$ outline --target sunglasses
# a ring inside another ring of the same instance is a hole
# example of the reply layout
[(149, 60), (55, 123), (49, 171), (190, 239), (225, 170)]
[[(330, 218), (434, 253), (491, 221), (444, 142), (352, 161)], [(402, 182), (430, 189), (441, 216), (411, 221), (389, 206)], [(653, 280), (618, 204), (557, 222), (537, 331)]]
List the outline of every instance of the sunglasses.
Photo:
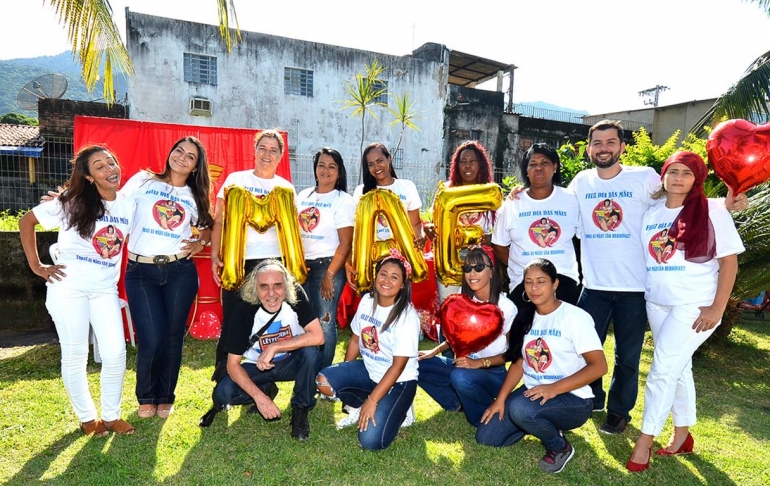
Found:
[(483, 263), (479, 263), (474, 265), (465, 264), (461, 267), (464, 273), (469, 273), (472, 271), (474, 271), (478, 273), (483, 271), (486, 267), (492, 268), (492, 266)]

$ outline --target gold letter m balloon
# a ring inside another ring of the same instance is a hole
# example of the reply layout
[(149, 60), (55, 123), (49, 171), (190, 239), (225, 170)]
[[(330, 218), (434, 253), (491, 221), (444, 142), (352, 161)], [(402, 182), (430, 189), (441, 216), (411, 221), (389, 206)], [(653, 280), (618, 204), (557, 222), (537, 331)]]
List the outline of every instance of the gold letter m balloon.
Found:
[[(415, 234), (406, 210), (400, 200), (398, 195), (386, 189), (375, 189), (362, 196), (358, 204), (355, 217), (353, 248), (353, 266), (356, 272), (356, 286), (359, 294), (371, 288), (374, 280), (374, 263), (388, 255), (390, 247), (397, 248), (411, 264), (412, 270), (411, 278), (412, 282), (419, 282), (428, 277), (427, 264), (421, 249), (417, 249), (414, 244)], [(380, 214), (386, 219), (391, 231), (393, 238), (380, 241), (376, 240), (377, 226), (377, 221)]]
[(247, 225), (264, 234), (271, 226), (275, 225), (280, 249), (286, 267), (295, 277), (300, 284), (307, 280), (307, 274), (293, 190), (283, 187), (276, 187), (265, 196), (255, 196), (243, 187), (232, 186), (225, 189), (225, 209), (223, 221), (223, 231), (220, 246), (220, 257), (224, 265), (221, 273), (222, 287), (231, 291), (237, 290), (245, 279), (244, 257), (247, 229)]

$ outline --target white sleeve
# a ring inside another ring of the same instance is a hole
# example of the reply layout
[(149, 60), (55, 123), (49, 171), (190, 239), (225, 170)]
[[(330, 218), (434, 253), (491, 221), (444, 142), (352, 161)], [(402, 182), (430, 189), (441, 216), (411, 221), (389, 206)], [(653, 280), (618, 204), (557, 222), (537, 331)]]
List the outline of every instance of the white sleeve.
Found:
[(393, 330), (396, 334), (392, 355), (402, 357), (414, 358), (418, 356), (419, 341), (420, 323), (419, 317), (415, 309), (410, 305), (403, 315), (397, 321)]
[(493, 229), (491, 243), (496, 245), (505, 247), (511, 245), (512, 241), (510, 237), (509, 230), (510, 215), (515, 209), (513, 206), (513, 201), (505, 201), (496, 214), (497, 218)]
[(232, 181), (232, 176), (236, 173), (229, 173), (224, 182), (220, 188), (217, 194), (217, 199), (223, 199), (224, 201), (225, 193), (225, 189), (231, 185), (232, 185), (236, 184)]
[(352, 197), (346, 193), (342, 193), (338, 199), (334, 214), (335, 226), (337, 229), (355, 226), (354, 225), (355, 213), (356, 207)]
[(32, 211), (41, 226), (46, 230), (50, 230), (62, 226), (64, 222), (64, 215), (62, 210), (62, 206), (58, 197), (57, 197), (49, 201), (44, 202), (32, 209)]
[(716, 242), (716, 258), (720, 258), (731, 255), (742, 253), (745, 249), (731, 216), (729, 212), (721, 202), (709, 200), (709, 218), (711, 221), (714, 229)]
[(149, 178), (149, 174), (144, 171), (139, 171), (130, 178), (129, 179), (120, 190), (120, 193), (128, 197), (133, 197), (135, 192), (140, 186), (141, 184)]
[(652, 194), (656, 193), (660, 189), (661, 185), (661, 178), (654, 169), (650, 168), (648, 172), (647, 185), (647, 192), (645, 195), (645, 200), (649, 208), (654, 205), (658, 202), (652, 198)]
[(408, 183), (407, 185), (407, 197), (406, 206), (408, 211), (416, 210), (420, 210), (422, 206), (421, 198), (415, 184), (411, 181), (407, 180), (403, 180)]
[(596, 332), (593, 320), (589, 314), (581, 309), (573, 307), (569, 316), (570, 323), (565, 323), (565, 328), (570, 330), (572, 334), (571, 338), (577, 354), (583, 355), (584, 353), (603, 349), (601, 342)]

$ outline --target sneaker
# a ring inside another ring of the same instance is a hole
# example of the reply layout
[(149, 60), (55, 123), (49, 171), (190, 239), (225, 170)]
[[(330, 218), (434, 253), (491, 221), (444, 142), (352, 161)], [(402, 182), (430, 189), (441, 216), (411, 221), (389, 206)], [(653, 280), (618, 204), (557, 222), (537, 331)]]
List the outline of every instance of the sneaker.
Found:
[(574, 455), (574, 449), (570, 443), (565, 438), (566, 447), (559, 451), (548, 451), (539, 462), (538, 466), (543, 471), (551, 473), (558, 473), (562, 471)]
[(412, 404), (409, 408), (407, 412), (406, 416), (400, 427), (402, 428), (407, 427), (408, 427), (414, 424), (416, 420), (414, 409), (414, 405)]
[(349, 426), (358, 424), (360, 413), (360, 408), (354, 408), (346, 405), (342, 408), (349, 414), (337, 422), (336, 426), (338, 430)]
[(310, 430), (308, 418), (308, 409), (303, 407), (295, 407), (292, 408), (291, 429), (291, 436), (301, 441), (307, 440), (309, 437)]
[(599, 428), (600, 432), (607, 434), (619, 434), (623, 433), (626, 427), (628, 422), (626, 418), (622, 416), (614, 414), (610, 412), (607, 417), (606, 422)]

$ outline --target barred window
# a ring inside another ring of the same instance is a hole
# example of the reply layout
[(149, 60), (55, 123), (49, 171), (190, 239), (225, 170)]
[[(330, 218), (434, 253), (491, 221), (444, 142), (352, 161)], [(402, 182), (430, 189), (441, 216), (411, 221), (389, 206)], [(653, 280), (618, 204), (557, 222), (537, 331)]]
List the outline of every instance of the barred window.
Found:
[(397, 150), (391, 149), (392, 159), (392, 165), (394, 169), (403, 169), (404, 165), (404, 148), (398, 148)]
[(309, 97), (313, 97), (313, 71), (309, 70), (285, 67), (284, 72), (284, 88), (285, 94), (292, 95), (296, 95)]
[(184, 80), (187, 82), (212, 85), (217, 86), (217, 58), (214, 56), (210, 56), (198, 54), (184, 53)]
[(388, 86), (388, 81), (375, 81), (372, 87), (374, 92), (384, 90), (384, 92), (372, 101), (376, 103), (381, 103), (384, 105), (388, 105), (388, 94), (387, 90)]

